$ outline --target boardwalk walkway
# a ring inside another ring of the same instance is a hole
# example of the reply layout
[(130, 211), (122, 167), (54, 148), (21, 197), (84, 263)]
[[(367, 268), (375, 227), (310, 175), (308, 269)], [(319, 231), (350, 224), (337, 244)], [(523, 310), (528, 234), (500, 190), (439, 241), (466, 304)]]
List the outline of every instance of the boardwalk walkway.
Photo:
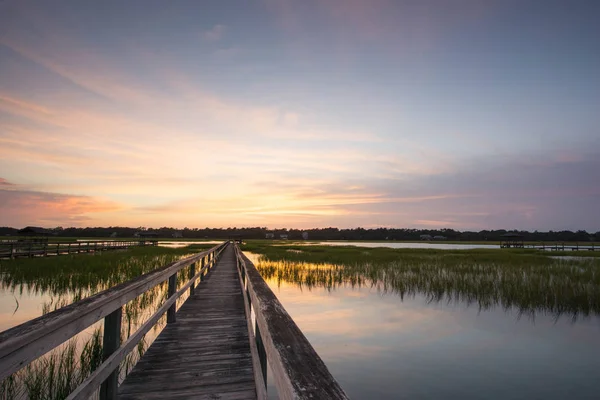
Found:
[[(267, 369), (280, 399), (313, 400), (317, 399), (344, 400), (349, 399), (302, 332), (289, 315), (251, 261), (245, 256), (235, 242), (226, 241), (214, 247), (169, 264), (0, 333), (0, 382), (97, 322), (104, 319), (103, 362), (68, 395), (67, 400), (85, 400), (96, 396), (97, 391), (101, 400), (154, 399), (220, 399), (239, 400), (252, 399), (267, 400)], [(149, 318), (121, 343), (123, 306), (164, 282), (168, 282), (168, 298)], [(122, 384), (118, 385), (119, 365), (166, 313), (167, 325)], [(175, 303), (188, 292), (190, 296), (176, 313)], [(189, 279), (177, 288), (177, 279), (186, 275)]]
[(182, 399), (186, 398), (203, 399), (256, 399), (256, 392), (249, 341), (248, 329), (244, 309), (244, 301), (239, 281), (234, 250), (231, 245), (226, 248), (217, 264), (196, 288), (194, 293), (182, 306), (176, 315), (176, 322), (167, 325), (119, 388), (119, 399)]

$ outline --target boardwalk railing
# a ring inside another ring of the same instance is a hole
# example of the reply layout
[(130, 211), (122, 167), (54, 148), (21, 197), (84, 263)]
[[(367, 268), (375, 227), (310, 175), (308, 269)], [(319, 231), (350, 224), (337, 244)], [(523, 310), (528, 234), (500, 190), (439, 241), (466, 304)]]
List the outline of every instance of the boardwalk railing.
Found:
[[(242, 253), (236, 243), (234, 243), (239, 274), (244, 298), (258, 399), (266, 399), (267, 362), (272, 372), (279, 399), (348, 399), (346, 395), (302, 332), (281, 304), (250, 260)], [(255, 320), (253, 327), (252, 316)]]
[[(20, 325), (0, 333), (0, 381), (7, 377), (103, 318), (104, 318), (103, 363), (67, 398), (72, 399), (87, 399), (101, 386), (100, 399), (115, 399), (117, 393), (119, 364), (166, 312), (168, 325), (176, 320), (176, 301), (188, 290), (193, 294), (197, 280), (201, 280), (208, 270), (213, 266), (228, 242), (225, 242), (208, 250), (178, 261), (129, 281)], [(162, 306), (121, 345), (120, 340), (122, 307), (128, 302), (168, 279), (168, 297)], [(177, 273), (185, 268), (189, 269), (188, 282), (177, 291), (176, 286)]]
[(600, 251), (600, 247), (596, 246), (595, 243), (587, 243), (581, 244), (577, 242), (575, 243), (543, 243), (538, 244), (528, 244), (523, 247), (541, 250), (558, 251)]
[(53, 242), (30, 240), (0, 242), (0, 258), (39, 257), (39, 256), (60, 255), (76, 253), (114, 250), (125, 249), (136, 246), (156, 246), (158, 242), (155, 240), (142, 240), (133, 241), (99, 241), (77, 242)]

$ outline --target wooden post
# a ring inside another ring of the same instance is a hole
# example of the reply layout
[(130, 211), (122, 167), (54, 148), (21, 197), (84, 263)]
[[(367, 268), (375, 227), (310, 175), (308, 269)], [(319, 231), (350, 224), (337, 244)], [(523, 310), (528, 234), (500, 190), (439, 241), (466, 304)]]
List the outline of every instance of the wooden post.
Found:
[[(121, 322), (122, 318), (122, 307), (120, 307), (105, 317), (104, 324), (103, 349), (103, 362), (115, 351), (120, 347)], [(100, 391), (100, 400), (108, 400), (117, 399), (118, 377), (119, 372), (117, 367), (103, 383), (102, 383)]]
[[(204, 268), (205, 264), (205, 257), (202, 257), (201, 262), (201, 271)], [(202, 272), (200, 276), (200, 282), (204, 281), (203, 280), (204, 274), (206, 273)]]
[(68, 244), (67, 254), (70, 254), (71, 253), (70, 249), (71, 251), (71, 243)]
[(48, 244), (46, 241), (44, 244), (44, 256), (47, 256), (48, 252)]
[(257, 321), (255, 321), (255, 336), (258, 354), (264, 382), (265, 388), (267, 385), (267, 359), (266, 352), (262, 338), (260, 332)]
[(14, 243), (10, 243), (10, 259), (13, 259), (14, 257)]
[(57, 248), (56, 252), (58, 256), (59, 255), (60, 249), (60, 243), (57, 243)]
[[(169, 298), (175, 294), (176, 290), (176, 284), (177, 272), (169, 277), (168, 286), (168, 298)], [(167, 311), (167, 323), (175, 323), (176, 321), (176, 302), (171, 305)]]
[[(193, 263), (190, 265), (189, 278), (192, 279), (196, 273), (196, 263)], [(190, 287), (189, 291), (189, 295), (192, 296), (194, 295), (195, 287), (195, 281)]]

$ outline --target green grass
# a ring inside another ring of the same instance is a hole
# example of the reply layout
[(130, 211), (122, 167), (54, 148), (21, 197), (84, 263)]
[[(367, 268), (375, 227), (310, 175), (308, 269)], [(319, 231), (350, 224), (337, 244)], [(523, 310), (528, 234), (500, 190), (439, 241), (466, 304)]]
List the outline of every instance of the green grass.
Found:
[(270, 246), (252, 242), (242, 249), (263, 255), (257, 267), (265, 278), (295, 284), (302, 288), (322, 287), (332, 291), (341, 286), (362, 287), (372, 287), (385, 293), (392, 293), (401, 297), (421, 295), (431, 302), (454, 302), (475, 305), (484, 310), (498, 307), (533, 316), (539, 313), (551, 314), (556, 317), (567, 316), (574, 319), (600, 314), (600, 258), (590, 258), (579, 260), (557, 260), (548, 255), (556, 255), (534, 250), (511, 249), (441, 250), (311, 246)]
[(175, 249), (156, 246), (132, 248), (126, 251), (112, 251), (84, 254), (76, 254), (35, 258), (23, 258), (12, 260), (0, 260), (0, 282), (4, 288), (20, 291), (26, 288), (36, 293), (49, 293), (53, 295), (61, 295), (67, 293), (76, 295), (78, 299), (121, 283), (177, 260), (187, 255), (213, 247), (207, 244), (196, 244)]
[[(0, 284), (3, 289), (15, 292), (50, 295), (51, 300), (41, 305), (44, 314), (170, 263), (188, 255), (210, 248), (215, 245), (199, 243), (176, 249), (161, 247), (141, 247), (123, 251), (110, 251), (101, 253), (77, 254), (42, 258), (7, 260), (0, 260)], [(63, 399), (100, 365), (102, 354), (102, 320), (92, 327), (92, 335), (80, 335), (35, 361), (3, 381), (0, 385), (0, 399), (24, 398), (35, 399)], [(121, 338), (123, 342), (162, 305), (167, 297), (167, 283), (164, 282), (134, 299), (123, 307)], [(148, 345), (144, 338), (120, 365), (120, 378), (124, 378), (145, 351)], [(188, 280), (187, 267), (177, 274), (178, 289)], [(164, 316), (153, 329), (160, 330), (165, 323)], [(179, 307), (186, 297), (178, 299)]]

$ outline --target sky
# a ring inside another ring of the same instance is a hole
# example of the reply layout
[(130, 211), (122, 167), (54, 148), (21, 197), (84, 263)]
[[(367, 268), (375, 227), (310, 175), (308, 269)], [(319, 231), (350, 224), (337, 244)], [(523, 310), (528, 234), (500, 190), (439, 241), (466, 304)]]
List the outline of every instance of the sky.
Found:
[(593, 0), (352, 0), (164, 1), (0, 0), (0, 226), (69, 226), (222, 227), (265, 226), (272, 228), (359, 227), (451, 228), (464, 230), (503, 229), (600, 231), (600, 2)]

